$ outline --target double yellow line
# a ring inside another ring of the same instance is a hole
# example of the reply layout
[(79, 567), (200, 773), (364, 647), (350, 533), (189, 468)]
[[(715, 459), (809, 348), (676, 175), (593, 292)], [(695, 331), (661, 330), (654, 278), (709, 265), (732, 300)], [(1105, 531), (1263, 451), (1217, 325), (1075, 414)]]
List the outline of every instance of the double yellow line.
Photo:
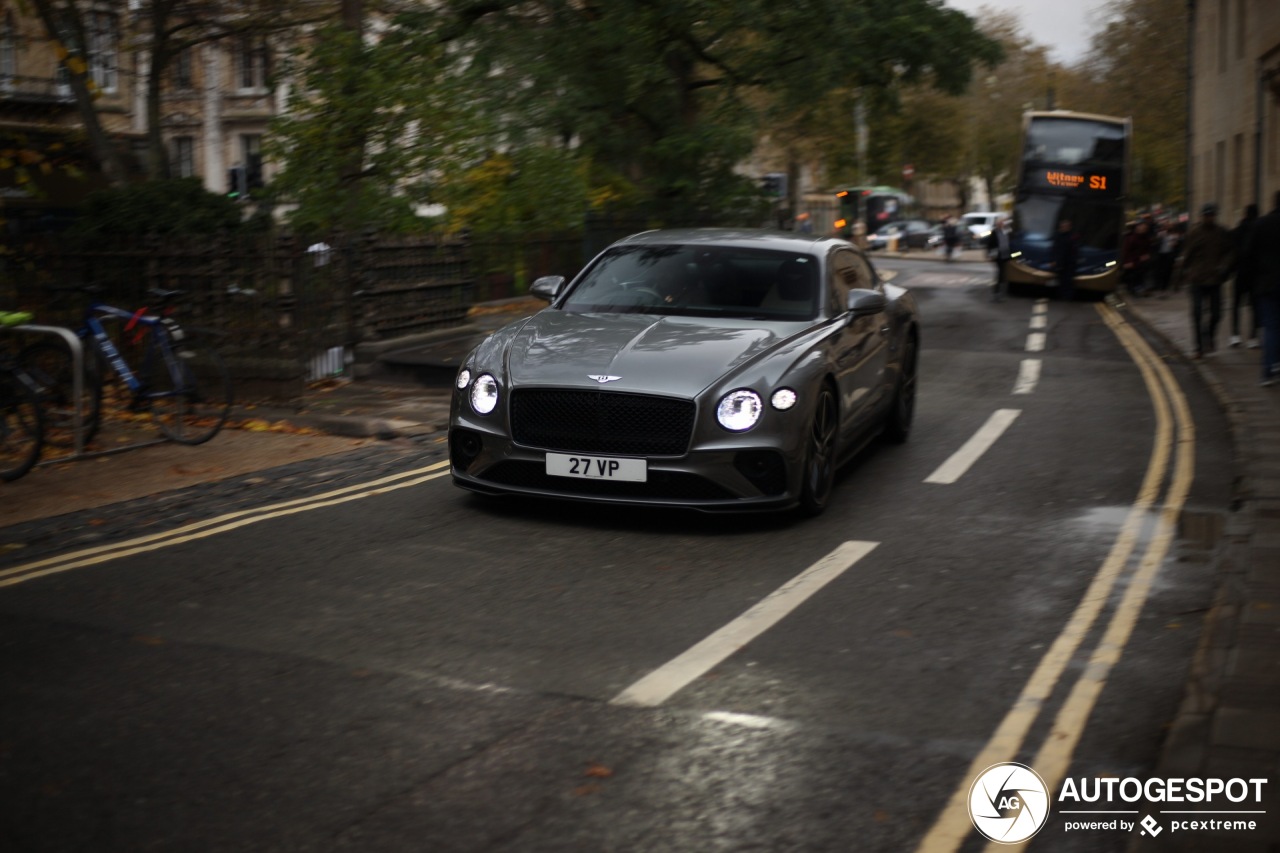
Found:
[(37, 578), (95, 565), (118, 559), (212, 536), (264, 521), (384, 494), (421, 484), (445, 476), (449, 463), (444, 461), (397, 474), (312, 496), (230, 513), (163, 532), (120, 542), (99, 546), (28, 563), (0, 571), (0, 587), (11, 586)]
[[(971, 763), (937, 820), (917, 848), (917, 853), (955, 853), (973, 829), (967, 808), (971, 781), (992, 764), (1017, 760), (1028, 732), (1058, 684), (1061, 676), (1105, 607), (1116, 584), (1125, 573), (1143, 529), (1147, 525), (1173, 462), (1172, 478), (1146, 548), (1135, 569), (1129, 572), (1124, 594), (1078, 680), (1059, 709), (1050, 731), (1030, 765), (1042, 776), (1052, 796), (1067, 773), (1074, 752), (1101, 691), (1127, 643), (1175, 535), (1177, 522), (1193, 481), (1195, 430), (1186, 399), (1169, 369), (1115, 309), (1100, 303), (1096, 308), (1141, 371), (1157, 420), (1154, 445), (1140, 490), (1109, 553), (1062, 632), (1058, 635), (989, 741)], [(988, 852), (1023, 849), (1026, 843), (1014, 845), (992, 843), (987, 846)]]

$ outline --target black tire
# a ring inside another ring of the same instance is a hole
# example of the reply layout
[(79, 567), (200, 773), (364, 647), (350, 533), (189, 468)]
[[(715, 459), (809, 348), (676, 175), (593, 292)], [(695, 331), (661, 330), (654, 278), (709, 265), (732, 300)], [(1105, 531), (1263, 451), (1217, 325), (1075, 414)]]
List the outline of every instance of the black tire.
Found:
[(9, 482), (17, 479), (26, 474), (36, 463), (41, 453), (44, 439), (43, 428), (43, 417), (38, 395), (9, 371), (0, 372), (0, 481)]
[(819, 515), (825, 510), (835, 483), (838, 450), (839, 414), (836, 396), (830, 387), (824, 384), (818, 394), (806, 439), (799, 509), (802, 514), (812, 517)]
[(145, 391), (152, 417), (160, 431), (171, 440), (182, 444), (195, 445), (208, 441), (218, 433), (227, 419), (232, 403), (232, 388), (229, 373), (220, 356), (205, 345), (183, 341), (174, 341), (168, 351), (158, 345), (147, 355), (144, 370)]
[(915, 336), (908, 336), (902, 356), (902, 365), (892, 402), (885, 422), (884, 435), (887, 440), (893, 443), (905, 443), (910, 435), (914, 414), (916, 398), (918, 345)]
[[(19, 354), (19, 362), (29, 375), (40, 387), (39, 395), (44, 414), (45, 440), (50, 446), (69, 447), (75, 444), (73, 362), (70, 351), (64, 343), (42, 342), (24, 348)], [(83, 444), (87, 445), (99, 430), (103, 390), (102, 371), (95, 352), (86, 349), (84, 358), (81, 403)]]

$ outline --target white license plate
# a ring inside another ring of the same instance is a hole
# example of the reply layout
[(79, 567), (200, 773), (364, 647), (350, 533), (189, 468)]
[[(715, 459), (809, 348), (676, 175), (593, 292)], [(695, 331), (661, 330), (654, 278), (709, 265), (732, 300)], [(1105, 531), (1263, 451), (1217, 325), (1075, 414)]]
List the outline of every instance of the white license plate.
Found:
[(548, 453), (546, 457), (546, 471), (547, 475), (606, 480), (642, 482), (647, 481), (647, 461), (642, 459), (591, 456)]

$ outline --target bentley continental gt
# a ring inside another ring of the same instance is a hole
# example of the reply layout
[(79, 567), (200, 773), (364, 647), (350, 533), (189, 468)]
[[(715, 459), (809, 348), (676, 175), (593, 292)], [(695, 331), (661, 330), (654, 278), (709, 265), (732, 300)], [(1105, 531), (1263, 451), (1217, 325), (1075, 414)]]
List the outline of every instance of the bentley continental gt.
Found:
[(797, 508), (814, 516), (828, 505), (838, 467), (880, 434), (897, 443), (908, 438), (915, 404), (920, 332), (915, 301), (907, 290), (881, 280), (865, 255), (845, 240), (781, 232), (719, 229), (649, 231), (620, 240), (598, 255), (570, 281), (560, 276), (540, 277), (530, 288), (550, 306), (495, 332), (466, 357), (457, 375), (451, 406), (449, 446), (453, 482), (475, 492), (717, 511)]

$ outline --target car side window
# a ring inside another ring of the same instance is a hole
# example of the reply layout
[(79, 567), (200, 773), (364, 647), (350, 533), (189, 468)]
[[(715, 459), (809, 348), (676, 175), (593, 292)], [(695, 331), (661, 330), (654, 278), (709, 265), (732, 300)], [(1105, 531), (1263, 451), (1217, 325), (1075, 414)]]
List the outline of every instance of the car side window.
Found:
[(861, 256), (855, 254), (853, 256), (853, 262), (856, 274), (856, 287), (860, 288), (876, 290), (880, 290), (880, 284), (877, 276), (866, 259)]
[(829, 304), (832, 315), (842, 314), (847, 308), (849, 291), (859, 286), (857, 282), (857, 272), (854, 262), (856, 257), (852, 252), (845, 250), (836, 250), (831, 257), (829, 295)]
[(838, 249), (832, 256), (831, 268), (830, 305), (833, 314), (840, 314), (847, 310), (849, 291), (853, 289), (878, 289), (878, 280), (867, 261), (852, 251)]

